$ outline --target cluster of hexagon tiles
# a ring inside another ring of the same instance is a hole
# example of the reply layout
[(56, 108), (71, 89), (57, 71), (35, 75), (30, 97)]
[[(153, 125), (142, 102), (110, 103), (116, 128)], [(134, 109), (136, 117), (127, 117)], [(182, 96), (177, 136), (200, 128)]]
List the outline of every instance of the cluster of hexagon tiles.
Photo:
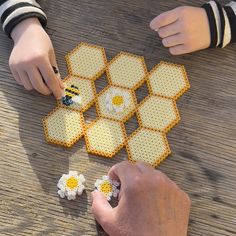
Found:
[[(170, 154), (170, 150), (166, 136), (166, 133), (175, 125), (179, 122), (180, 118), (176, 104), (176, 100), (190, 87), (185, 70), (184, 66), (163, 62), (161, 62), (148, 73), (145, 63), (144, 58), (124, 52), (120, 53), (108, 63), (107, 61), (104, 48), (85, 43), (81, 43), (71, 52), (66, 57), (69, 75), (64, 81), (65, 87), (70, 90), (72, 94), (79, 94), (81, 98), (81, 103), (67, 103), (59, 102), (57, 107), (43, 119), (46, 140), (51, 143), (69, 147), (76, 143), (84, 135), (88, 152), (106, 157), (113, 157), (121, 148), (126, 147), (129, 160), (134, 162), (140, 160), (156, 166)], [(126, 92), (126, 97), (129, 101), (129, 106), (125, 108), (122, 112), (113, 112), (108, 110), (106, 106), (107, 100), (107, 95), (114, 89), (122, 94), (122, 92)], [(126, 133), (124, 123), (135, 114), (137, 114), (139, 124), (139, 128), (132, 134), (128, 137)], [(90, 124), (85, 124), (83, 113), (95, 103), (98, 114), (98, 118)], [(104, 73), (106, 73), (110, 84), (102, 91), (97, 95), (94, 82)], [(138, 105), (134, 91), (146, 82), (148, 86), (149, 95)]]

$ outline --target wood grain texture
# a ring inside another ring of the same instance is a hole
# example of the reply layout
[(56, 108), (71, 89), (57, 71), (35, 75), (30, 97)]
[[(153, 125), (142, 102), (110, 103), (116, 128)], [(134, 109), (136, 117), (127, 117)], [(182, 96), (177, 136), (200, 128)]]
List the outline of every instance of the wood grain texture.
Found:
[[(81, 40), (105, 47), (109, 60), (121, 50), (145, 56), (147, 64), (149, 70), (161, 60), (165, 60), (186, 65), (192, 89), (177, 101), (182, 120), (167, 136), (173, 153), (159, 168), (189, 194), (192, 200), (192, 209), (189, 230), (189, 236), (232, 236), (236, 234), (236, 126), (236, 46), (230, 46), (225, 49), (208, 50), (188, 55), (176, 57), (171, 56), (166, 49), (162, 47), (161, 42), (149, 28), (149, 23), (152, 18), (162, 12), (181, 5), (188, 5), (199, 6), (204, 1), (188, 0), (174, 1), (146, 0), (127, 1), (123, 0), (115, 1), (72, 0), (66, 1), (41, 1), (49, 19), (48, 31), (54, 43), (61, 72), (65, 76), (67, 72), (64, 59), (64, 55), (77, 45)], [(107, 159), (87, 154), (83, 139), (71, 149), (65, 149), (47, 144), (44, 139), (41, 120), (55, 105), (55, 101), (50, 97), (44, 97), (34, 92), (28, 92), (16, 84), (11, 75), (8, 68), (8, 59), (13, 44), (0, 32), (0, 142), (0, 236), (15, 235), (21, 236), (30, 235), (105, 235), (101, 228), (97, 226), (91, 213), (91, 200), (90, 195), (95, 179), (105, 174), (112, 165), (126, 159), (126, 154), (123, 149), (114, 159)], [(85, 194), (74, 202), (59, 199), (56, 193), (56, 185), (58, 180), (63, 173), (67, 173), (69, 169), (84, 173), (87, 180), (87, 190)], [(126, 126), (129, 132), (137, 127), (137, 121), (133, 118)], [(145, 87), (137, 91), (139, 101), (145, 96)], [(86, 112), (88, 119), (94, 117), (95, 113), (93, 109)], [(95, 82), (100, 89), (106, 85), (101, 79)]]

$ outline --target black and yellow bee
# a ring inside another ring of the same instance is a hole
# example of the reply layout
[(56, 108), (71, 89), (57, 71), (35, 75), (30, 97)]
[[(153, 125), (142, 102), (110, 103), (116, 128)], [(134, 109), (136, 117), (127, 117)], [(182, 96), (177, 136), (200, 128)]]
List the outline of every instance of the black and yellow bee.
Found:
[(75, 103), (81, 103), (81, 99), (80, 94), (78, 87), (74, 86), (76, 85), (71, 85), (71, 86), (65, 89), (65, 96), (63, 96), (62, 101), (63, 104), (67, 106), (69, 106)]

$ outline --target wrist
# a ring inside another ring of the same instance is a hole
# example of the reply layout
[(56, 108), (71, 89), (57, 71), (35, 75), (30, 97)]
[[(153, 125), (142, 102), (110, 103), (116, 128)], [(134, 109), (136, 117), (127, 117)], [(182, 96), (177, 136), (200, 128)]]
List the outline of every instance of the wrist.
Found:
[(38, 19), (39, 18), (29, 18), (27, 19), (26, 19), (21, 22), (16, 26), (14, 28), (11, 33), (11, 36), (15, 44), (19, 39), (20, 39), (22, 35), (33, 30), (40, 28), (42, 28), (42, 27)]

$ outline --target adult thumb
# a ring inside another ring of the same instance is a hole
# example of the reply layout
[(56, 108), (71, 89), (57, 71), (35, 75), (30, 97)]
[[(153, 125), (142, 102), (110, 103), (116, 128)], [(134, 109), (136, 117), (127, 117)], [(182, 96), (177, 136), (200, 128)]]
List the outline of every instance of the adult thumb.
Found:
[(92, 192), (92, 211), (94, 215), (95, 218), (98, 222), (103, 228), (107, 233), (109, 233), (112, 227), (113, 219), (113, 209), (103, 194), (96, 190)]

